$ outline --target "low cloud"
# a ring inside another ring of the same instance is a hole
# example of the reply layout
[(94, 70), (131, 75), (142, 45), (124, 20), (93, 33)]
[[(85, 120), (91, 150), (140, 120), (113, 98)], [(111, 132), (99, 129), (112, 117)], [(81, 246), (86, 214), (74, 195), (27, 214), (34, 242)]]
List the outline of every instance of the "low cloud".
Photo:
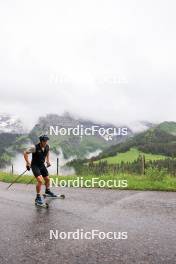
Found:
[(175, 25), (176, 20), (174, 11), (176, 6), (175, 2), (163, 3), (159, 0), (154, 2), (150, 0), (137, 2), (112, 0), (108, 1), (70, 1), (54, 1), (49, 2), (44, 0), (26, 2), (20, 1), (3, 1), (0, 5), (1, 41), (0, 58), (0, 68), (1, 74), (0, 79), (1, 95), (0, 99), (1, 111), (17, 115), (21, 117), (28, 128), (32, 127), (40, 115), (44, 115), (48, 113), (55, 113), (60, 114), (66, 111), (81, 117), (118, 124), (124, 124), (138, 120), (147, 120), (155, 122), (175, 119), (176, 78), (175, 73), (176, 50)]

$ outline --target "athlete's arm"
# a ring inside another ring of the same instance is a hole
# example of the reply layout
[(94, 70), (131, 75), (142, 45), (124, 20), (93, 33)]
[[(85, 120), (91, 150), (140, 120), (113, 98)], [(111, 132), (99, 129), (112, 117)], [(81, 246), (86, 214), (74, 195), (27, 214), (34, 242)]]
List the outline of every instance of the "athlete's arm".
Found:
[(29, 160), (29, 155), (25, 150), (24, 153), (24, 158), (26, 162), (26, 166), (31, 166), (31, 164)]
[(51, 166), (50, 159), (50, 155), (48, 150), (48, 152), (46, 158), (47, 167)]
[(24, 158), (26, 162), (26, 166), (31, 166), (31, 162), (29, 160), (29, 154), (31, 153), (35, 153), (36, 149), (35, 146), (33, 146), (29, 148), (25, 151), (24, 152)]

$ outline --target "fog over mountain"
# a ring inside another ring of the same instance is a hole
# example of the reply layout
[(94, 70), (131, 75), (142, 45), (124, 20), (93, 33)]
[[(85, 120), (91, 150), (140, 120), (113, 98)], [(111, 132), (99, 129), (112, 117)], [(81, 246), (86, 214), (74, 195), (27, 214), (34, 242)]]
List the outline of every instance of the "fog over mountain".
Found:
[(0, 100), (1, 112), (20, 115), (26, 126), (30, 129), (36, 122), (38, 117), (50, 113), (62, 114), (65, 110), (85, 119), (92, 119), (102, 122), (106, 121), (115, 124), (126, 124), (140, 120), (147, 120), (151, 122), (160, 122), (164, 120), (175, 120), (176, 77), (175, 72), (176, 50), (175, 51), (176, 41), (175, 28), (176, 20), (175, 11), (176, 5), (175, 1), (151, 1), (139, 0), (132, 1), (110, 0), (70, 1), (51, 0), (25, 1), (19, 0), (15, 1), (10, 0), (0, 2), (0, 33), (1, 37), (0, 50), (0, 81), (1, 93)]
[[(62, 127), (66, 127), (63, 125), (65, 125), (64, 121), (65, 119), (68, 124), (68, 122), (75, 128), (77, 124), (81, 124), (81, 123), (88, 127), (91, 125), (94, 119), (96, 122), (95, 118), (91, 119), (82, 119), (84, 118), (79, 119), (78, 117), (71, 114), (71, 113), (66, 112), (61, 115), (51, 114), (50, 114), (39, 118), (34, 125), (29, 128), (26, 124), (25, 120), (22, 120), (22, 116), (12, 115), (5, 113), (0, 113), (0, 133), (11, 133), (22, 134), (30, 132), (31, 129), (37, 124), (42, 124), (46, 117), (46, 121), (48, 118), (48, 125), (51, 124), (56, 126), (59, 125)], [(137, 121), (135, 122), (129, 122), (129, 124), (122, 124), (125, 126), (130, 128), (134, 133), (143, 131), (155, 125), (155, 124), (145, 121)], [(106, 124), (106, 126), (110, 126), (113, 124), (108, 124), (107, 120), (104, 120), (104, 122), (98, 124), (101, 125)], [(117, 125), (120, 125), (120, 123), (116, 122)]]

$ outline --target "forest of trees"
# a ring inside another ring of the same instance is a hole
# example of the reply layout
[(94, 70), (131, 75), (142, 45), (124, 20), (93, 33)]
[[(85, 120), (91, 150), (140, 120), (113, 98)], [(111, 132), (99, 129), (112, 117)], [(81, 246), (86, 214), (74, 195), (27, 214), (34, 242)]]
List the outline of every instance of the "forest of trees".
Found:
[(97, 175), (102, 176), (100, 175), (111, 173), (109, 174), (128, 173), (142, 175), (144, 175), (146, 170), (149, 168), (156, 168), (160, 171), (164, 169), (167, 173), (171, 175), (176, 176), (176, 159), (170, 158), (169, 158), (162, 160), (158, 160), (152, 161), (152, 160), (145, 162), (145, 158), (144, 155), (139, 155), (138, 159), (132, 162), (123, 162), (116, 164), (110, 164), (109, 165), (107, 161), (101, 161), (94, 163), (96, 162), (90, 161), (89, 163), (85, 163), (80, 161), (71, 161), (69, 165), (74, 167), (77, 175), (89, 175), (87, 174)]
[(128, 139), (127, 141), (110, 147), (103, 151), (99, 156), (92, 158), (92, 160), (99, 160), (110, 156), (114, 156), (118, 153), (126, 152), (126, 151), (130, 150), (130, 148), (134, 147), (141, 151), (146, 153), (159, 154), (171, 157), (176, 157), (176, 136), (173, 135), (161, 130), (157, 128), (153, 129), (150, 129), (133, 137)]

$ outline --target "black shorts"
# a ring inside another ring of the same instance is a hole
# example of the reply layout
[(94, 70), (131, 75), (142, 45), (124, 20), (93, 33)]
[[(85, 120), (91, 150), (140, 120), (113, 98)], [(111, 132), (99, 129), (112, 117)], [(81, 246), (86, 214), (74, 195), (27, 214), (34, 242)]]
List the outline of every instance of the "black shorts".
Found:
[(31, 168), (33, 173), (35, 177), (37, 177), (41, 175), (44, 177), (47, 177), (49, 174), (47, 169), (44, 164), (42, 165), (33, 165), (35, 164), (31, 165)]

